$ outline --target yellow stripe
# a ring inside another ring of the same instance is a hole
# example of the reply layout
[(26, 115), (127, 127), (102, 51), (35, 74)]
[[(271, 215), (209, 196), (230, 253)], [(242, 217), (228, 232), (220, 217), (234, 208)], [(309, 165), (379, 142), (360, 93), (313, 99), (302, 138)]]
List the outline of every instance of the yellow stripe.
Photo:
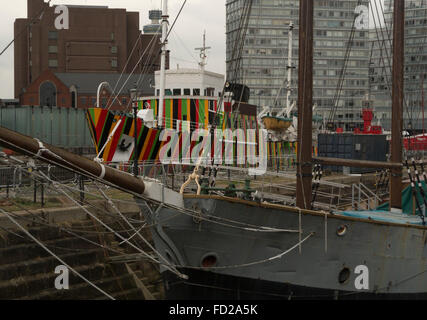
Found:
[(149, 131), (146, 138), (141, 152), (139, 158), (140, 161), (146, 160), (147, 159), (142, 159), (142, 158), (145, 153), (148, 146), (148, 144), (151, 138), (151, 136), (154, 130), (153, 129), (149, 129)]
[[(112, 137), (112, 138), (108, 144), (107, 145), (104, 152), (104, 156), (103, 157), (104, 161), (107, 161), (112, 146), (113, 138), (115, 137)], [(113, 124), (110, 129), (109, 135), (107, 136), (110, 136), (112, 132), (117, 125), (120, 120), (121, 117), (119, 116), (115, 116), (114, 118), (115, 122), (113, 122)], [(116, 132), (116, 134), (121, 134), (118, 132)]]

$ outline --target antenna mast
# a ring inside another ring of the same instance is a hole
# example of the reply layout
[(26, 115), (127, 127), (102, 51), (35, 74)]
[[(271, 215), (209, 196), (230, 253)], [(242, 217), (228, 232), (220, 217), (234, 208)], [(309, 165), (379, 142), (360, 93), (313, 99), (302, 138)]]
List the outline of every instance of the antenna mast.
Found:
[(206, 31), (204, 31), (203, 38), (203, 47), (199, 48), (195, 48), (195, 50), (200, 51), (200, 56), (201, 60), (199, 63), (200, 68), (204, 71), (207, 64), (207, 56), (206, 51), (209, 49), (211, 49), (211, 47), (206, 47)]
[(166, 65), (167, 43), (167, 37), (169, 21), (168, 20), (169, 16), (168, 15), (168, 0), (163, 0), (162, 17), (162, 36), (161, 43), (162, 47), (161, 56), (160, 82), (160, 88), (158, 114), (158, 127), (163, 127), (163, 114), (164, 98), (165, 92), (166, 74), (165, 76), (166, 70)]

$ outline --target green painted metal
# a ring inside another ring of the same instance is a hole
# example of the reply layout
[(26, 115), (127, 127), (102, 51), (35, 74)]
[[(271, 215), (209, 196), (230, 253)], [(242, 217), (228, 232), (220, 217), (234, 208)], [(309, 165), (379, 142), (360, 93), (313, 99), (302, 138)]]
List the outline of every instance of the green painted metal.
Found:
[(37, 138), (49, 144), (67, 149), (77, 149), (82, 148), (89, 149), (94, 147), (90, 137), (90, 133), (86, 119), (85, 110), (54, 107), (24, 106), (9, 106), (0, 108), (0, 125), (6, 128), (31, 137)]

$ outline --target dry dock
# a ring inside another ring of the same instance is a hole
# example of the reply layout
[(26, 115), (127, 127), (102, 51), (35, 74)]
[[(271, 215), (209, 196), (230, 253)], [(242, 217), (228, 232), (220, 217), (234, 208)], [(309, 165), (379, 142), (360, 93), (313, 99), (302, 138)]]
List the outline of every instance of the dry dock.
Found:
[[(118, 256), (125, 257), (133, 252), (124, 249), (114, 234), (88, 216), (80, 207), (69, 207), (63, 208), (52, 208), (48, 209), (14, 212), (15, 217), (35, 237), (60, 258), (95, 285), (109, 294), (116, 299), (129, 300), (163, 299), (163, 285), (156, 265), (144, 260), (128, 263), (122, 262)], [(55, 280), (58, 276), (55, 272), (55, 268), (62, 264), (38, 244), (33, 241), (22, 231), (17, 229), (5, 216), (0, 214), (0, 299), (63, 300), (77, 300), (108, 299), (107, 297), (77, 276), (70, 272), (68, 290), (56, 290), (55, 285)], [(97, 213), (103, 216), (103, 221), (115, 230), (123, 230), (123, 224), (111, 214), (107, 220), (108, 207), (105, 203), (98, 201), (96, 206), (105, 208)], [(139, 218), (139, 208), (129, 204), (119, 204), (121, 212), (125, 214), (127, 218)], [(149, 232), (145, 229), (142, 234), (149, 239)], [(149, 252), (149, 248), (140, 243), (139, 246)], [(127, 232), (121, 232), (125, 237)]]

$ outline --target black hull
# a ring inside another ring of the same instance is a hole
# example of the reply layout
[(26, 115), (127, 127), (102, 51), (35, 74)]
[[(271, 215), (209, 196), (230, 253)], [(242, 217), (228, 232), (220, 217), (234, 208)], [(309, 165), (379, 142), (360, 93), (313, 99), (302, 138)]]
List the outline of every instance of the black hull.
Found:
[(185, 281), (177, 278), (174, 274), (167, 272), (163, 273), (163, 277), (165, 286), (166, 300), (227, 300), (231, 301), (246, 300), (262, 300), (266, 301), (271, 300), (427, 300), (427, 293), (405, 294), (382, 294), (340, 291), (297, 286), (293, 285), (238, 277), (227, 276), (214, 273), (192, 270), (180, 270), (185, 274), (189, 276), (189, 280)]

